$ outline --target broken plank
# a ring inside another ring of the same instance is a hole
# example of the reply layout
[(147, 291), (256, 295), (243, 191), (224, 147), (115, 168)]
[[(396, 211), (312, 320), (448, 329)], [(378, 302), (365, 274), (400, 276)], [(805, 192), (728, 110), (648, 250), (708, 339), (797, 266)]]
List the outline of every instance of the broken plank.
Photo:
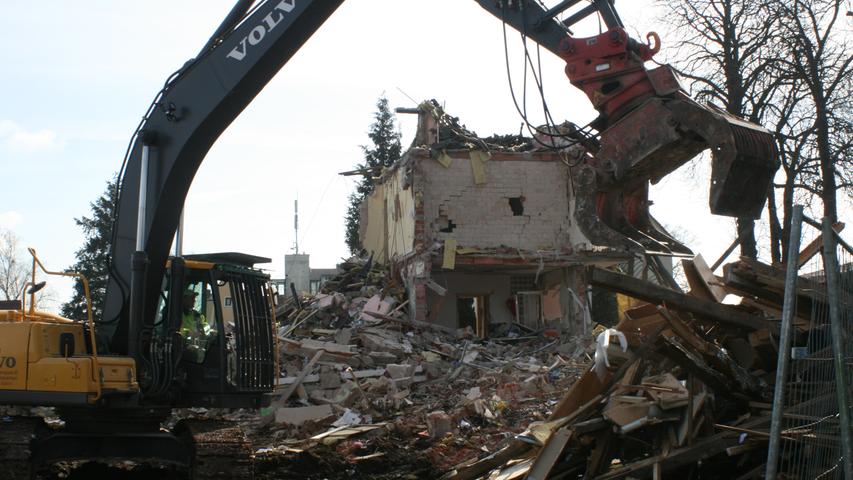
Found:
[(362, 425), (350, 426), (340, 426), (314, 436), (309, 439), (313, 441), (319, 441), (331, 438), (333, 437), (338, 440), (342, 440), (355, 435), (372, 431), (385, 427), (388, 423), (381, 423), (377, 424)]
[(697, 296), (706, 300), (722, 303), (727, 293), (720, 283), (720, 279), (714, 275), (702, 256), (698, 254), (692, 259), (683, 259), (682, 264), (684, 268), (684, 272), (690, 286), (690, 295)]
[[(317, 352), (305, 366), (292, 384), (287, 388), (283, 394), (270, 405), (273, 408), (281, 407), (301, 384), (302, 382), (308, 375), (324, 353), (325, 351), (321, 350)], [(272, 420), (277, 419), (277, 415), (274, 411), (262, 417), (260, 422), (264, 425), (269, 424)]]
[[(813, 241), (799, 252), (798, 261), (798, 267), (802, 267), (818, 253), (822, 250), (823, 244), (823, 237), (820, 233)], [(845, 228), (845, 224), (841, 222), (833, 224), (832, 228), (836, 233), (840, 233)]]
[(492, 473), (487, 480), (519, 480), (523, 478), (531, 478), (530, 476), (525, 477), (531, 468), (532, 463), (532, 459), (527, 459), (520, 462), (505, 467), (498, 473)]
[(549, 474), (573, 435), (573, 431), (569, 428), (564, 427), (556, 431), (551, 437), (547, 443), (540, 451), (528, 473), (527, 480), (545, 480)]
[(724, 324), (756, 330), (767, 328), (779, 329), (760, 317), (749, 314), (730, 306), (703, 300), (625, 275), (594, 267), (590, 276), (591, 285), (609, 289), (655, 304), (666, 304), (667, 307), (692, 313)]
[(533, 447), (531, 444), (514, 438), (509, 444), (498, 451), (488, 456), (473, 463), (458, 467), (446, 477), (449, 480), (472, 480), (479, 477), (497, 467), (504, 464), (513, 459), (521, 457), (529, 452)]

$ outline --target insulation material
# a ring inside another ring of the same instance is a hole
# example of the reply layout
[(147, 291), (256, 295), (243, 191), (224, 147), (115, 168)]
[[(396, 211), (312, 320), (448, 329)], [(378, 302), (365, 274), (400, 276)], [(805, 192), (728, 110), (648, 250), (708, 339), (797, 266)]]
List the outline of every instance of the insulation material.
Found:
[(385, 184), (387, 240), (387, 259), (393, 259), (405, 255), (413, 251), (414, 247), (415, 217), (415, 203), (412, 188), (404, 188), (406, 172), (404, 168), (399, 168)]
[(490, 158), (490, 154), (488, 152), (478, 151), (470, 151), (470, 161), (475, 185), (481, 185), (486, 183), (486, 177), (485, 162)]
[(437, 159), (437, 160), (440, 164), (446, 168), (450, 168), (452, 165), (452, 157), (449, 156), (446, 152), (447, 151), (442, 150)]
[(366, 198), (366, 204), (367, 222), (362, 228), (361, 236), (362, 246), (365, 250), (374, 254), (375, 262), (384, 263), (387, 259), (387, 245), (385, 199), (386, 185), (376, 185), (374, 191)]
[(444, 269), (451, 270), (455, 269), (456, 255), (456, 251), (457, 243), (456, 239), (450, 238), (444, 241), (444, 247), (443, 261), (442, 268)]
[[(385, 263), (389, 260), (405, 255), (413, 251), (414, 247), (415, 215), (415, 203), (412, 187), (404, 188), (406, 171), (402, 168), (397, 170), (388, 178), (380, 184), (376, 185), (374, 190), (366, 200), (366, 223), (363, 215), (361, 236), (363, 249), (374, 254), (374, 259), (380, 263)], [(362, 211), (365, 214), (363, 206)]]

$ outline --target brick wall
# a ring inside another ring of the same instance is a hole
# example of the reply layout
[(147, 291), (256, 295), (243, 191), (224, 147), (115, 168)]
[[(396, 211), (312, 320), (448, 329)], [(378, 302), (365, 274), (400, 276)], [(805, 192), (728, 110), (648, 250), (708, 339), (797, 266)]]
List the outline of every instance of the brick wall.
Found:
[[(447, 167), (427, 156), (418, 159), (419, 186), (421, 190), (426, 240), (432, 241), (455, 237), (460, 247), (496, 247), (505, 246), (526, 250), (555, 249), (572, 244), (569, 234), (571, 224), (568, 200), (568, 168), (551, 154), (533, 155), (497, 155), (485, 163), (485, 183), (475, 184), (471, 161), (466, 153), (453, 154), (451, 165)], [(518, 199), (515, 214), (510, 204), (510, 198)]]

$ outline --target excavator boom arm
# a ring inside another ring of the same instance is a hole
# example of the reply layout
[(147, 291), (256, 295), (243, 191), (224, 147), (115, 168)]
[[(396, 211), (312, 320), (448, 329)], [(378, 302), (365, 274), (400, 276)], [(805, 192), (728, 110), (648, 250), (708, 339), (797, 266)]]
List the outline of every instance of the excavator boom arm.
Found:
[[(109, 343), (113, 353), (128, 354), (130, 332), (139, 326), (129, 327), (132, 271), (131, 256), (137, 249), (138, 204), (143, 195), (146, 200), (145, 216), (142, 220), (144, 236), (140, 244), (147, 255), (147, 265), (138, 303), (142, 320), (153, 321), (168, 253), (192, 179), (212, 145), (219, 136), (344, 0), (270, 0), (260, 4), (244, 18), (244, 14), (251, 2), (240, 2), (197, 58), (190, 61), (167, 83), (134, 140), (123, 170), (111, 249), (111, 263), (104, 315), (100, 329), (102, 338)], [(140, 190), (144, 145), (148, 145), (147, 164), (147, 186), (142, 196)]]

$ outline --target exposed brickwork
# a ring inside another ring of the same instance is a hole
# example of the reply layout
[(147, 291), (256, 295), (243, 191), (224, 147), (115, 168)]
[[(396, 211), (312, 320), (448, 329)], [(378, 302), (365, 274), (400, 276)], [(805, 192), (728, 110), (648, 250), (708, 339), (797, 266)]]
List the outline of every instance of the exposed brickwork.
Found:
[[(486, 183), (479, 185), (475, 184), (470, 162), (467, 156), (455, 156), (449, 169), (425, 156), (418, 159), (419, 184), (423, 198), (421, 203), (426, 239), (431, 241), (454, 237), (460, 246), (481, 247), (511, 247), (525, 250), (556, 249), (572, 245), (568, 234), (570, 218), (567, 195), (568, 187), (568, 170), (562, 162), (542, 160), (536, 157), (526, 160), (520, 154), (517, 160), (486, 161)], [(523, 215), (514, 215), (508, 200), (513, 197), (522, 199)], [(452, 232), (440, 232), (448, 227), (452, 227)]]

